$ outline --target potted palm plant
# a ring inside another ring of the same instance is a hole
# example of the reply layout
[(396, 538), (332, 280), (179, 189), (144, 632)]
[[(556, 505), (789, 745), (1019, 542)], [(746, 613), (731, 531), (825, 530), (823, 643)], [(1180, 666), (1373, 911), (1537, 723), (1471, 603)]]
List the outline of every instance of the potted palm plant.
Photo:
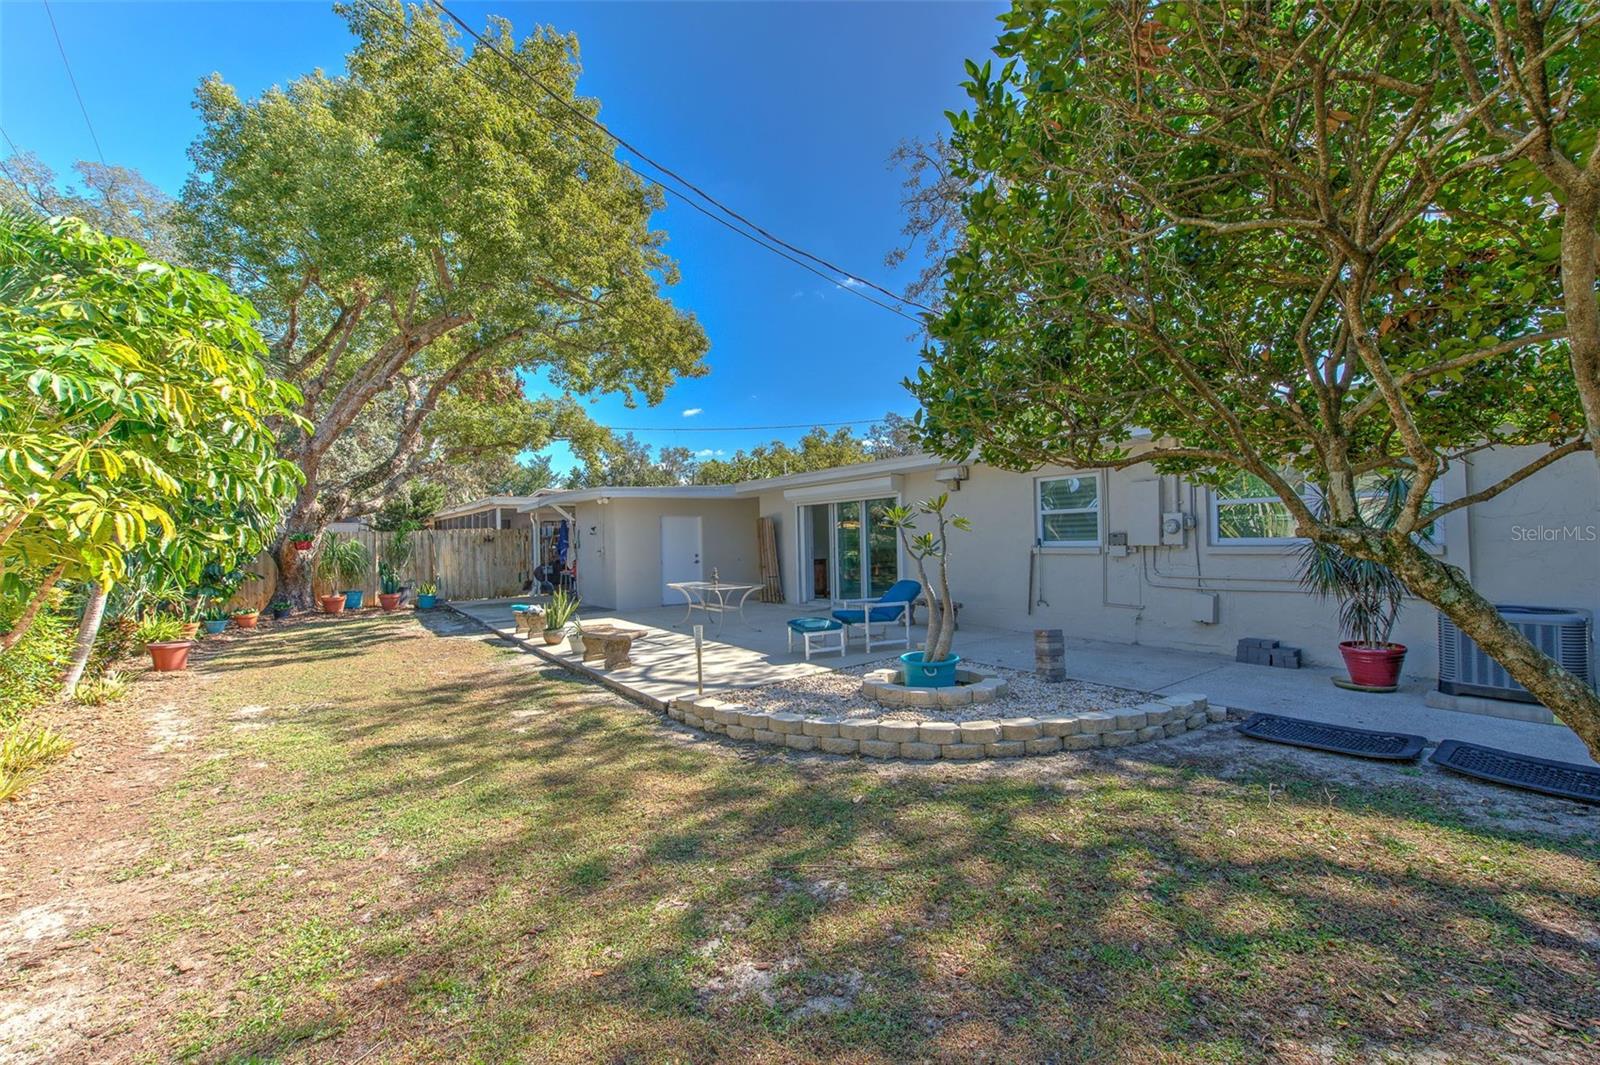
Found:
[(552, 646), (559, 643), (565, 638), (567, 627), (576, 621), (581, 599), (564, 589), (558, 588), (552, 594), (543, 614), (544, 625), (543, 636), (545, 643)]
[(359, 587), (351, 588), (366, 576), (370, 562), (368, 551), (358, 540), (349, 537), (335, 536), (325, 542), (316, 559), (315, 572), (327, 582), (345, 585), (345, 590), (339, 593), (343, 601), (342, 606), (335, 608), (330, 605), (331, 595), (320, 597), (324, 610), (329, 613), (340, 613), (343, 609), (358, 610), (362, 607), (363, 592)]
[(163, 672), (183, 670), (187, 668), (189, 652), (193, 645), (193, 641), (182, 636), (183, 622), (170, 614), (156, 613), (145, 619), (138, 627), (136, 639), (143, 644), (151, 658), (154, 670)]
[[(929, 601), (929, 617), (925, 644), (921, 651), (911, 651), (901, 655), (906, 685), (918, 687), (950, 687), (956, 685), (956, 669), (961, 659), (951, 651), (956, 622), (956, 609), (949, 590), (948, 571), (948, 534), (950, 529), (971, 530), (971, 521), (964, 516), (945, 513), (950, 499), (947, 492), (917, 503), (915, 510), (900, 504), (884, 510), (885, 522), (898, 530), (904, 550), (913, 560)], [(914, 534), (917, 513), (933, 517), (936, 525), (935, 531)], [(935, 565), (937, 585), (930, 583), (927, 566), (930, 559)]]
[(416, 608), (421, 609), (430, 609), (435, 606), (437, 597), (437, 584), (433, 581), (424, 581), (419, 583), (417, 590)]
[[(1408, 647), (1390, 640), (1406, 591), (1402, 582), (1386, 565), (1349, 556), (1334, 545), (1308, 540), (1298, 550), (1298, 576), (1301, 587), (1319, 599), (1335, 598), (1338, 603), (1341, 630), (1345, 637), (1338, 648), (1348, 671), (1350, 685), (1364, 690), (1395, 691)], [(1380, 507), (1368, 517), (1370, 524), (1380, 528), (1393, 523), (1409, 489), (1408, 481), (1398, 476), (1385, 479)]]

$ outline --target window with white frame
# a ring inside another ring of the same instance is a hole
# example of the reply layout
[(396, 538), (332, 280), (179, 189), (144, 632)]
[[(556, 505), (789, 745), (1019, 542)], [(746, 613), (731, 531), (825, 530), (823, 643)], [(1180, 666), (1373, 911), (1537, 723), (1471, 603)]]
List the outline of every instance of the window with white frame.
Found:
[(1037, 535), (1040, 545), (1063, 547), (1094, 547), (1101, 543), (1099, 477), (1092, 474), (1041, 479), (1036, 482)]
[[(1294, 519), (1287, 506), (1262, 478), (1241, 471), (1210, 492), (1213, 543), (1219, 545), (1262, 545), (1291, 543), (1297, 540)], [(1381, 513), (1387, 502), (1388, 483), (1380, 474), (1362, 476), (1357, 482), (1357, 504), (1369, 521)], [(1320, 503), (1319, 489), (1293, 473), (1284, 475), (1310, 509), (1315, 511)], [(1436, 546), (1441, 542), (1442, 528), (1429, 525), (1418, 535), (1425, 544)], [(1437, 505), (1436, 484), (1423, 511), (1430, 510)]]

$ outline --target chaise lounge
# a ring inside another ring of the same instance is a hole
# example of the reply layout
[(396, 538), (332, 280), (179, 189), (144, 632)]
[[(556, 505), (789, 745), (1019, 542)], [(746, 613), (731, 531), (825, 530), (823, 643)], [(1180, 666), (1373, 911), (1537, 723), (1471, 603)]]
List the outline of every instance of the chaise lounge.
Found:
[(845, 626), (845, 639), (847, 643), (853, 629), (859, 628), (864, 636), (866, 651), (873, 651), (872, 625), (888, 626), (898, 624), (903, 628), (903, 638), (889, 638), (887, 633), (876, 641), (882, 647), (904, 646), (909, 649), (911, 642), (911, 621), (913, 604), (922, 591), (922, 586), (917, 580), (899, 580), (877, 599), (854, 599), (834, 600), (831, 616)]

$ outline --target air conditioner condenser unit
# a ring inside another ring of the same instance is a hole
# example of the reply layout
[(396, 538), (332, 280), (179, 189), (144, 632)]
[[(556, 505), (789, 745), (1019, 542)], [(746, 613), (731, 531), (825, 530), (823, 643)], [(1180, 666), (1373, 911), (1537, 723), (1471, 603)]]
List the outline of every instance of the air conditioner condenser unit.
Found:
[[(1448, 694), (1477, 696), (1535, 704), (1539, 701), (1513, 678), (1466, 634), (1441, 613), (1438, 620), (1439, 646), (1439, 666), (1438, 691)], [(1535, 647), (1561, 664), (1563, 668), (1594, 688), (1595, 679), (1591, 664), (1592, 618), (1590, 611), (1504, 604), (1496, 607), (1501, 617), (1525, 635)]]

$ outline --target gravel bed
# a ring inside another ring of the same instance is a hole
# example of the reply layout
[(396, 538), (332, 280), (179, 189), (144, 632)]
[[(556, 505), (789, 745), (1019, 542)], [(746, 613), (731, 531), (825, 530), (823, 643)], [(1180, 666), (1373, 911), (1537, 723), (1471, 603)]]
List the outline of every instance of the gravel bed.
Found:
[(889, 666), (895, 660), (886, 660), (744, 690), (727, 698), (749, 706), (752, 710), (793, 713), (824, 717), (938, 721), (993, 720), (1022, 717), (1043, 717), (1135, 706), (1157, 697), (1151, 693), (1072, 680), (1057, 684), (1044, 683), (1035, 674), (976, 662), (963, 662), (964, 667), (1003, 677), (1008, 686), (1007, 693), (991, 703), (949, 708), (889, 707), (861, 695), (860, 687), (863, 674)]

